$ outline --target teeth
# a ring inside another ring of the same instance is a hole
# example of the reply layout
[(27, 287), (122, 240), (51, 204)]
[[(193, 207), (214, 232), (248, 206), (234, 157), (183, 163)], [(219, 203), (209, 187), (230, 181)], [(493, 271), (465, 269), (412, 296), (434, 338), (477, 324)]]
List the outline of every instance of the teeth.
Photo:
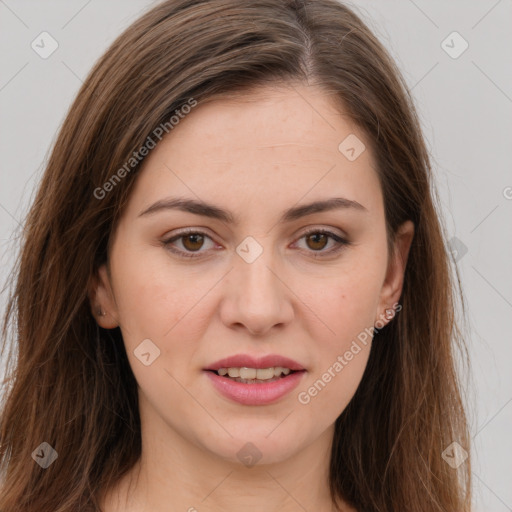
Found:
[[(262, 371), (251, 368), (248, 368), (242, 367), (238, 371), (239, 375), (235, 375), (243, 379), (256, 379), (258, 372)], [(272, 372), (272, 376), (274, 376), (273, 371)], [(262, 379), (261, 375), (259, 378)], [(236, 372), (238, 369), (235, 369)]]
[(232, 378), (238, 378), (250, 380), (254, 379), (263, 380), (269, 380), (275, 377), (278, 377), (282, 374), (287, 375), (292, 371), (288, 368), (278, 367), (274, 367), (263, 369), (259, 369), (243, 367), (241, 368), (229, 367), (231, 368), (221, 368), (216, 372), (221, 376), (225, 376), (227, 375)]
[(271, 379), (277, 376), (280, 376), (281, 372), (279, 368), (278, 369), (278, 373), (279, 374), (275, 375), (275, 369), (273, 368), (270, 368), (266, 369), (257, 369), (256, 376), (257, 380), (266, 380)]
[(235, 378), (240, 376), (239, 371), (239, 369), (235, 368), (230, 368), (229, 367), (228, 372), (229, 377)]

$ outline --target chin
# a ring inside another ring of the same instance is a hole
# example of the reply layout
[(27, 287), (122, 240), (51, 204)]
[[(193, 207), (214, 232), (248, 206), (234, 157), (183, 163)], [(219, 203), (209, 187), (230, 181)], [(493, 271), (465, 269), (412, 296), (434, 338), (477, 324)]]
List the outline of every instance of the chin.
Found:
[(242, 425), (237, 429), (226, 427), (233, 437), (227, 434), (218, 438), (210, 437), (201, 444), (215, 456), (236, 464), (241, 464), (251, 468), (254, 464), (263, 465), (274, 464), (286, 461), (296, 453), (305, 442), (303, 428), (300, 434), (284, 428), (279, 432), (279, 421), (274, 421), (272, 427), (268, 428), (267, 424), (258, 427), (246, 428)]

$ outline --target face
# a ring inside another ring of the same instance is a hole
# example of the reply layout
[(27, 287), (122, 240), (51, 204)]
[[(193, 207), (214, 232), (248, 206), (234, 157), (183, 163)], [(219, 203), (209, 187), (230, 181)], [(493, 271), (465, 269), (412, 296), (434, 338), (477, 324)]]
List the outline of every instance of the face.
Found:
[[(387, 323), (385, 312), (398, 303), (413, 227), (410, 222), (403, 225), (396, 242), (396, 252), (388, 255), (383, 200), (375, 165), (363, 133), (337, 110), (333, 99), (314, 87), (263, 88), (243, 96), (211, 101), (195, 107), (146, 157), (123, 215), (114, 231), (108, 265), (101, 267), (92, 287), (91, 302), (107, 313), (97, 320), (105, 329), (120, 326), (131, 366), (138, 383), (142, 425), (153, 426), (223, 460), (241, 461), (239, 450), (254, 451), (264, 464), (284, 461), (333, 432), (333, 423), (348, 404), (360, 383), (369, 355), (373, 325)], [(240, 378), (268, 378), (270, 373), (258, 369), (281, 367), (295, 370), (270, 382), (237, 382), (237, 368), (246, 367)], [(175, 199), (205, 203), (215, 208), (176, 207)], [(218, 368), (229, 368), (233, 377), (217, 375)], [(318, 208), (302, 208), (319, 201)]]

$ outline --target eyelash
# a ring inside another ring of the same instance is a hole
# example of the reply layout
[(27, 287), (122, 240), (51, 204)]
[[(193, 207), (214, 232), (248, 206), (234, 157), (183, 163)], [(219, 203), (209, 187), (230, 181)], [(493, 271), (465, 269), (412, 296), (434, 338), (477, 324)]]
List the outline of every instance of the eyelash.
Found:
[[(328, 230), (317, 228), (303, 233), (299, 240), (300, 240), (312, 234), (322, 234), (326, 235), (337, 243), (336, 247), (326, 251), (307, 251), (313, 253), (313, 258), (319, 258), (336, 254), (342, 250), (346, 246), (351, 245), (351, 242)], [(211, 239), (211, 237), (205, 233), (197, 230), (189, 229), (178, 234), (166, 240), (163, 240), (162, 243), (167, 249), (181, 257), (186, 258), (197, 258), (202, 256), (202, 253), (198, 252), (189, 252), (175, 249), (171, 245), (172, 242), (193, 234), (202, 236)]]

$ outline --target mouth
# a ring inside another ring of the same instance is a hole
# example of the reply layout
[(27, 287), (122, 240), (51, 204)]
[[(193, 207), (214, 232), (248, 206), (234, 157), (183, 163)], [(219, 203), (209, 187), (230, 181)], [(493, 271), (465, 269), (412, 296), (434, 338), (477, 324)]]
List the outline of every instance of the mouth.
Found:
[(220, 360), (204, 369), (215, 389), (225, 398), (243, 405), (267, 405), (278, 401), (290, 393), (299, 383), (307, 372), (299, 363), (288, 358), (271, 354), (260, 359), (245, 355), (239, 355)]
[(298, 372), (300, 370), (291, 370), (290, 368), (280, 367), (259, 368), (237, 367), (231, 367), (227, 368), (220, 368), (217, 370), (206, 370), (212, 372), (221, 377), (227, 378), (235, 382), (246, 384), (258, 384), (274, 382), (286, 377), (291, 374)]

